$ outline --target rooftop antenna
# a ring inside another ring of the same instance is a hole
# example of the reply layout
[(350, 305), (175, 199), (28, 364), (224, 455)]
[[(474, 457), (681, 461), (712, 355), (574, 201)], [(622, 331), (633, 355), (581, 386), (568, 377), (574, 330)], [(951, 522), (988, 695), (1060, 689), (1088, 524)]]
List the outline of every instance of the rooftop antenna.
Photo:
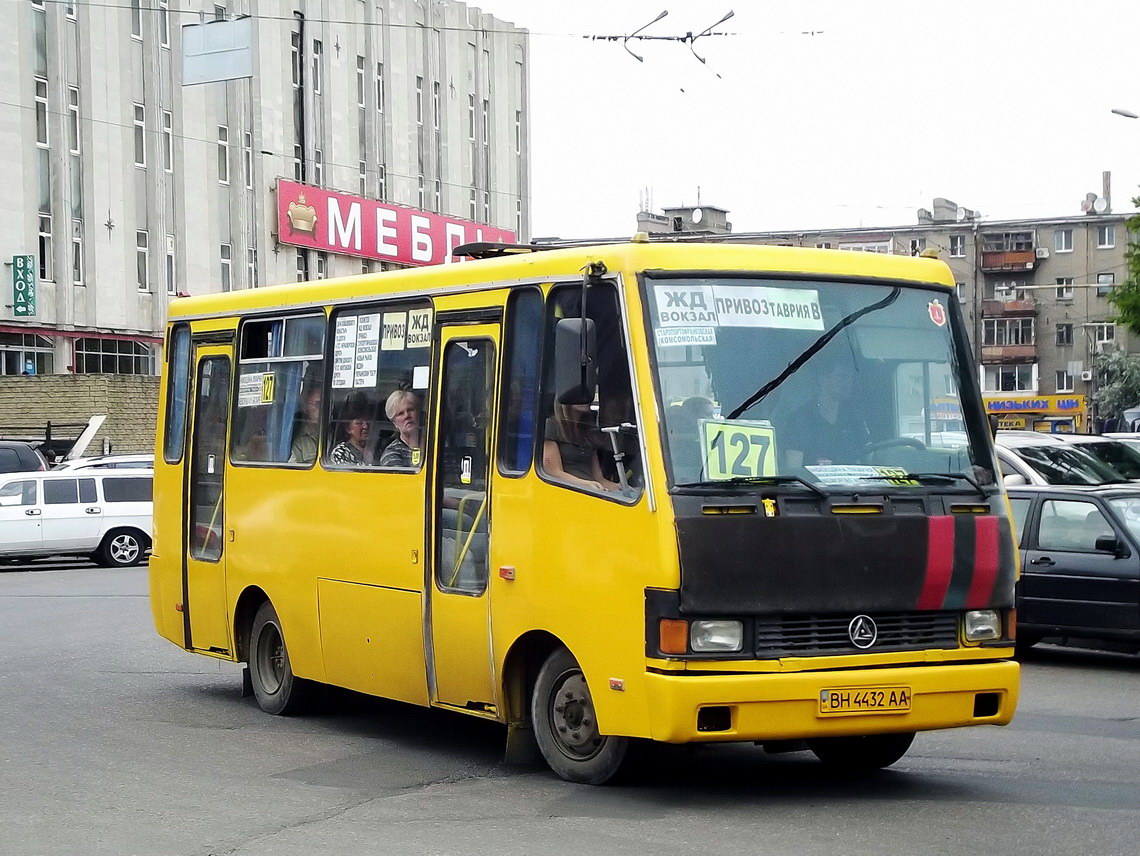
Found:
[(636, 54), (628, 48), (628, 43), (629, 39), (633, 38), (646, 29), (661, 20), (668, 15), (668, 10), (663, 10), (651, 21), (624, 37), (622, 44), (624, 49), (639, 62), (644, 62), (644, 57)]
[[(724, 16), (701, 32), (694, 36), (690, 32), (686, 40), (694, 57), (707, 67), (707, 63), (706, 59), (697, 54), (695, 50), (695, 40), (711, 34), (716, 27), (728, 20), (734, 16), (734, 11), (729, 10)], [(723, 79), (721, 75), (714, 71), (718, 79)]]

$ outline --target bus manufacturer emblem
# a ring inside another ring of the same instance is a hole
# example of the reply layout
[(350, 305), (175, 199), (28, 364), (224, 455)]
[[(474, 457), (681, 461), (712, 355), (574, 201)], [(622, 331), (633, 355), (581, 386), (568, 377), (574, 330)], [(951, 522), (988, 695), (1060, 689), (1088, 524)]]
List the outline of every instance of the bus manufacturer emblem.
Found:
[(946, 313), (945, 308), (938, 299), (934, 299), (928, 305), (929, 316), (934, 324), (940, 327), (944, 326), (946, 322)]
[(864, 649), (870, 648), (877, 641), (878, 630), (874, 621), (868, 615), (858, 615), (850, 621), (848, 628), (849, 637), (851, 641), (857, 648)]

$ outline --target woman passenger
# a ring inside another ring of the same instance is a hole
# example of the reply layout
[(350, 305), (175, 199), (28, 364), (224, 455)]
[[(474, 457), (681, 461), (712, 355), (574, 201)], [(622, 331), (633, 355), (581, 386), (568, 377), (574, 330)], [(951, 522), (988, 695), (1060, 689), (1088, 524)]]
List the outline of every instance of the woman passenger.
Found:
[(345, 408), (344, 427), (346, 438), (335, 446), (329, 454), (329, 459), (332, 464), (346, 466), (371, 465), (371, 452), (367, 447), (370, 424), (366, 411), (362, 403), (353, 403)]
[(598, 453), (608, 448), (603, 437), (593, 424), (591, 404), (566, 405), (557, 403), (555, 407), (555, 415), (547, 420), (543, 456), (543, 466), (547, 474), (561, 481), (595, 491), (615, 491), (620, 489), (620, 485), (605, 478), (603, 474)]
[(385, 405), (385, 413), (398, 431), (398, 436), (389, 443), (382, 452), (378, 466), (397, 468), (412, 468), (419, 465), (421, 455), (420, 448), (420, 414), (421, 400), (417, 394), (409, 390), (400, 389), (392, 393), (388, 398)]

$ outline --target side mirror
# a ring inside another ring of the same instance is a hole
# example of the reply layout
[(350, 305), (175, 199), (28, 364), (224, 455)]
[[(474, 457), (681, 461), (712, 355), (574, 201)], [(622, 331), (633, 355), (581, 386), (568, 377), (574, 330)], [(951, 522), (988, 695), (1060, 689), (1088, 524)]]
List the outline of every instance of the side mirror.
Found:
[(1096, 550), (1111, 553), (1118, 558), (1123, 555), (1122, 546), (1116, 537), (1112, 535), (1097, 536), (1094, 546)]
[(558, 321), (555, 329), (554, 380), (555, 401), (562, 404), (587, 404), (593, 402), (597, 384), (596, 369), (596, 337), (594, 323), (591, 319), (567, 318)]
[(1006, 486), (1019, 486), (1028, 484), (1028, 480), (1023, 475), (1016, 473), (1005, 474), (1003, 478), (1003, 484)]

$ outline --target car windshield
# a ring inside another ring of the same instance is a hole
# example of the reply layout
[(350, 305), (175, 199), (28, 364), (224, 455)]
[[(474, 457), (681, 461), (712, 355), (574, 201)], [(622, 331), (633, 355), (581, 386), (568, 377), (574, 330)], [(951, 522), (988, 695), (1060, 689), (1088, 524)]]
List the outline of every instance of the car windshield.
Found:
[(1126, 443), (1115, 441), (1098, 441), (1077, 444), (1079, 448), (1108, 466), (1122, 477), (1128, 479), (1140, 479), (1140, 451)]
[(1090, 448), (1101, 444), (1065, 444), (1016, 447), (1013, 451), (1032, 466), (1048, 483), (1058, 485), (1094, 485), (1127, 481), (1125, 477), (1108, 463), (1089, 453)]
[[(655, 358), (673, 484), (752, 482), (778, 476), (783, 483), (796, 484), (795, 476), (816, 486), (870, 487), (916, 487), (921, 483), (951, 484), (960, 479), (989, 484), (993, 479), (986, 427), (979, 405), (960, 393), (973, 385), (960, 360), (955, 331), (960, 321), (945, 292), (911, 286), (752, 277), (647, 278)], [(938, 473), (940, 478), (905, 478)]]
[(1133, 538), (1140, 541), (1140, 495), (1114, 498), (1108, 500), (1108, 504), (1115, 512), (1118, 520), (1126, 527)]

